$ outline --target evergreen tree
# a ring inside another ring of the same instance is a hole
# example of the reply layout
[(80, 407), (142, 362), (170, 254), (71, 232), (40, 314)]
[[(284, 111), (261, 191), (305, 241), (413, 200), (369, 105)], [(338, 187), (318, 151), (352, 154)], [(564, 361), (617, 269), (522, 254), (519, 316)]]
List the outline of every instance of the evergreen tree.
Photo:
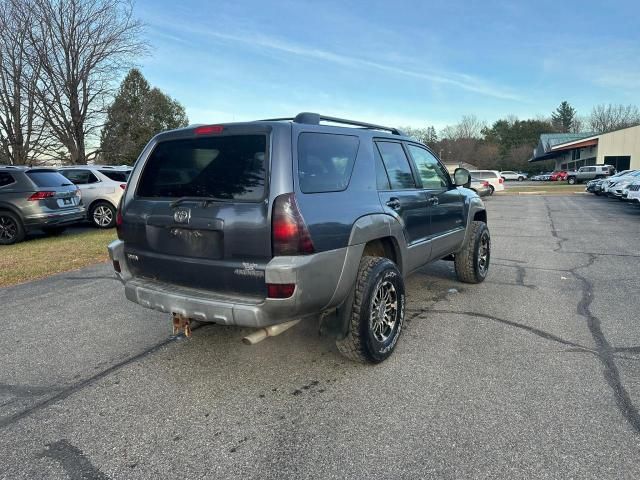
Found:
[(576, 118), (577, 112), (567, 101), (563, 101), (552, 114), (552, 125), (558, 132), (562, 132), (564, 133), (572, 131)]
[(124, 79), (114, 100), (107, 112), (107, 120), (101, 135), (101, 150), (104, 163), (111, 164), (133, 164), (148, 141), (156, 134), (162, 131), (186, 126), (188, 122), (184, 108), (176, 101), (156, 88), (152, 88), (138, 69), (132, 69)]

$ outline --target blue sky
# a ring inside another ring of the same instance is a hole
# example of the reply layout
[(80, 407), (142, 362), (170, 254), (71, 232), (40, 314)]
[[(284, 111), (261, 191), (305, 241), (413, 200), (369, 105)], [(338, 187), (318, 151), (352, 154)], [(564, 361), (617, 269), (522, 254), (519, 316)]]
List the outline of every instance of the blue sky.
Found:
[(443, 1), (292, 1), (286, 0), (248, 1), (137, 0), (135, 14), (146, 24), (153, 55), (137, 60), (147, 80), (184, 104), (191, 123), (210, 123), (294, 115), (303, 110), (398, 126), (443, 126), (457, 122), (463, 114), (473, 114), (489, 122), (510, 114), (525, 118), (547, 115), (563, 100), (568, 100), (582, 114), (588, 114), (592, 106), (599, 103), (640, 103), (640, 1)]

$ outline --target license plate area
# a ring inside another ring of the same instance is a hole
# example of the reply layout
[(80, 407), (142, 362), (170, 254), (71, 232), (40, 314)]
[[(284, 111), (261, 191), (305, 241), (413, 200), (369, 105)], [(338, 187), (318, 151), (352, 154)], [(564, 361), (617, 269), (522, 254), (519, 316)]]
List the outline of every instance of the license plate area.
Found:
[(204, 258), (214, 260), (223, 258), (223, 233), (219, 231), (200, 229), (186, 228), (171, 226), (164, 227), (150, 226), (148, 225), (146, 229), (147, 238), (149, 245), (153, 251), (164, 254), (197, 258)]
[(67, 198), (58, 198), (57, 201), (57, 205), (62, 208), (65, 207), (75, 206), (76, 204), (74, 197), (69, 197)]

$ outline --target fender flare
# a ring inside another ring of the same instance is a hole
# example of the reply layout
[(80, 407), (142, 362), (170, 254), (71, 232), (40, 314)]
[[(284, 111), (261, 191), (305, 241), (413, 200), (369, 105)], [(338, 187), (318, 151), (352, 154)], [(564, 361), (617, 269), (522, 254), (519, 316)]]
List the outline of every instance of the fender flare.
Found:
[(322, 320), (321, 331), (331, 334), (343, 339), (347, 332), (353, 300), (354, 286), (357, 278), (360, 262), (367, 242), (383, 238), (391, 238), (395, 244), (394, 248), (398, 261), (398, 267), (401, 271), (405, 271), (406, 253), (407, 246), (402, 227), (398, 220), (388, 214), (370, 214), (359, 218), (353, 225), (347, 248), (347, 252), (338, 284), (332, 298), (327, 306), (327, 310), (336, 309), (335, 315), (331, 315)]

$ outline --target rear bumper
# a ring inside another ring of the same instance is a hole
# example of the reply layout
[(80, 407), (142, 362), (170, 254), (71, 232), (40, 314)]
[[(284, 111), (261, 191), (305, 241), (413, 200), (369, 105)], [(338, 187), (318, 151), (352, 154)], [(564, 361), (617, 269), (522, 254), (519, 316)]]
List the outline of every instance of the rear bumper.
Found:
[(285, 299), (258, 299), (226, 295), (215, 292), (182, 287), (141, 277), (133, 277), (127, 266), (124, 250), (124, 242), (117, 240), (108, 245), (111, 259), (119, 262), (121, 272), (116, 274), (124, 285), (127, 299), (148, 308), (167, 313), (177, 313), (198, 321), (246, 327), (264, 327), (318, 314), (342, 303), (349, 291), (346, 286), (351, 284), (356, 275), (362, 248), (349, 247), (306, 256), (276, 257), (267, 264), (265, 278), (266, 283), (293, 283), (297, 286), (292, 297)]
[(54, 226), (61, 226), (75, 223), (84, 220), (86, 216), (86, 211), (83, 205), (72, 209), (70, 209), (60, 213), (55, 213), (49, 212), (45, 213), (33, 214), (25, 217), (24, 222), (26, 229), (33, 229)]

